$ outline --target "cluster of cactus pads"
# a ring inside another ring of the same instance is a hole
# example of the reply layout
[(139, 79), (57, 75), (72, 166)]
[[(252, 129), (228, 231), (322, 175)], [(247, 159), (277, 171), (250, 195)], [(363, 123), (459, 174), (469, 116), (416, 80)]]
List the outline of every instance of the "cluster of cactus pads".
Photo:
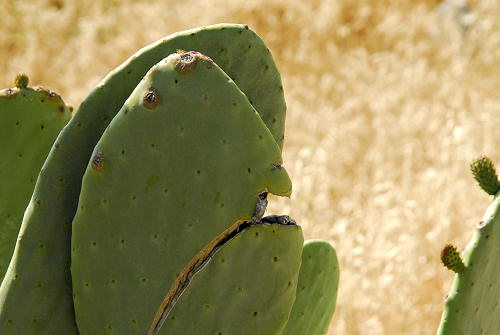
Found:
[(285, 103), (280, 76), (268, 48), (247, 25), (219, 24), (176, 33), (140, 50), (106, 77), (81, 104), (73, 115), (58, 95), (43, 88), (28, 88), (27, 76), (19, 75), (15, 88), (0, 91), (0, 128), (8, 139), (1, 158), (0, 207), (0, 335), (199, 334), (227, 335), (262, 334), (325, 334), (335, 309), (339, 272), (335, 250), (325, 241), (303, 241), (302, 229), (289, 216), (264, 216), (268, 193), (290, 197), (292, 186), (280, 156), (284, 138)]

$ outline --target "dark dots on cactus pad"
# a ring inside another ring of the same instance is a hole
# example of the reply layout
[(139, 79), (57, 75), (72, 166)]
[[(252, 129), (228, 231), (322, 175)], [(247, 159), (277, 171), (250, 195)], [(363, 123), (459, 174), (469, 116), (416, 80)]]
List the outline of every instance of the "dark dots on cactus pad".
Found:
[(258, 312), (256, 311), (254, 311), (253, 314), (254, 317), (257, 317), (258, 316)]
[(259, 134), (257, 135), (260, 140), (262, 140), (263, 139), (263, 135), (261, 134)]
[(97, 242), (95, 241), (94, 240), (91, 244), (92, 247), (97, 247)]
[(116, 279), (111, 279), (110, 282), (111, 285), (115, 285), (116, 283)]
[(15, 123), (16, 126), (19, 126), (20, 124), (19, 120), (18, 122), (17, 120)]
[(147, 282), (147, 278), (145, 277), (141, 277), (140, 280), (142, 283), (146, 283)]
[(7, 322), (8, 325), (12, 325), (14, 322), (12, 319), (8, 319)]
[(120, 238), (120, 244), (123, 245), (124, 245), (126, 241), (124, 241), (126, 240), (122, 238), (121, 240)]
[(277, 256), (274, 256), (273, 259), (273, 260), (276, 264), (279, 260)]
[(144, 93), (143, 98), (143, 105), (148, 109), (155, 109), (157, 106), (159, 102), (159, 95), (158, 91), (155, 88), (151, 87)]
[(269, 65), (266, 64), (265, 67), (265, 71), (269, 70)]
[(18, 158), (22, 158), (23, 157), (22, 153), (18, 153)]
[(250, 166), (248, 169), (247, 167), (247, 171), (250, 175), (251, 173), (252, 172)]
[(64, 114), (65, 110), (64, 106), (60, 105), (62, 106), (59, 106), (59, 112), (60, 114)]
[(174, 78), (174, 83), (177, 84), (178, 83), (178, 79), (176, 78)]
[(200, 169), (196, 169), (195, 172), (198, 176), (199, 175), (201, 174), (201, 170)]
[(131, 324), (135, 326), (137, 324), (137, 320), (133, 318), (131, 320)]
[(40, 127), (42, 131), (45, 127), (42, 123), (40, 126)]
[(182, 125), (179, 126), (179, 131), (182, 132), (185, 130), (184, 126)]
[(101, 151), (97, 151), (95, 155), (93, 157), (91, 162), (92, 168), (93, 169), (97, 171), (101, 170), (104, 166), (104, 157), (102, 152)]

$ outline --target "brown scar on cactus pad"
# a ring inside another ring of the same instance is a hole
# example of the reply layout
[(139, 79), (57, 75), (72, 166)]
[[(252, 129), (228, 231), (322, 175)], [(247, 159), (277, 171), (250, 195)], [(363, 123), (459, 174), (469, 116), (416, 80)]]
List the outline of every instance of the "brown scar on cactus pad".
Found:
[(458, 252), (456, 247), (450, 244), (449, 244), (445, 246), (441, 252), (441, 260), (444, 265), (449, 269), (455, 272), (456, 273), (461, 273), (465, 270), (465, 266)]
[(102, 152), (100, 151), (98, 151), (93, 157), (91, 163), (93, 169), (97, 171), (98, 171), (102, 169), (104, 165), (104, 157)]
[(186, 52), (183, 50), (177, 50), (176, 59), (174, 60), (175, 64), (175, 70), (180, 73), (183, 74), (191, 72), (195, 69), (199, 60), (207, 62), (207, 68), (213, 66), (213, 60), (209, 57), (202, 54), (198, 52), (192, 51)]
[[(259, 225), (267, 225), (274, 224), (290, 226), (297, 226), (296, 221), (285, 215), (281, 216), (275, 215), (270, 215), (258, 221), (253, 220), (247, 221), (239, 221), (235, 223), (214, 239), (201, 250), (187, 265), (178, 276), (176, 281), (172, 285), (166, 297), (158, 309), (153, 322), (149, 330), (147, 335), (153, 335), (157, 334), (171, 311), (182, 294), (189, 285), (194, 276), (205, 267), (217, 251), (235, 237), (243, 232), (252, 226)], [(259, 196), (263, 194), (268, 192), (262, 192)]]
[(159, 101), (159, 95), (158, 91), (154, 88), (150, 87), (143, 97), (143, 103), (145, 107), (149, 109), (153, 109), (158, 105)]

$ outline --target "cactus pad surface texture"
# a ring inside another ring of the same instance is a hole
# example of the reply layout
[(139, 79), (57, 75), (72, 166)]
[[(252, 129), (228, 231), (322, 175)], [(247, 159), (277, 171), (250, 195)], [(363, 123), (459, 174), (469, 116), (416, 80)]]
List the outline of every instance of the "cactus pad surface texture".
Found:
[(210, 59), (198, 52), (174, 53), (153, 67), (137, 87), (109, 126), (96, 146), (83, 180), (78, 209), (73, 224), (72, 247), (72, 270), (74, 301), (78, 326), (82, 335), (109, 332), (124, 334), (144, 334), (148, 329), (156, 310), (178, 274), (190, 260), (209, 242), (235, 222), (252, 218), (259, 194), (265, 190), (278, 195), (289, 196), (291, 191), (291, 183), (282, 163), (280, 148), (259, 115), (233, 81)]
[(304, 334), (319, 335), (323, 335), (327, 333), (329, 325), (335, 309), (339, 279), (339, 266), (337, 256), (335, 250), (329, 243), (319, 240), (309, 240), (304, 243), (302, 254), (302, 260), (296, 294), (296, 299), (288, 322), (282, 334), (283, 335), (300, 335)]

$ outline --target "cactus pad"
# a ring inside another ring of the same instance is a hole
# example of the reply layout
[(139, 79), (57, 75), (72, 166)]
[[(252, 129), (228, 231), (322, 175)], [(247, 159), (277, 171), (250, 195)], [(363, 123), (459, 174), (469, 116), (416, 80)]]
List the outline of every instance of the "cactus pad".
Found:
[[(172, 54), (152, 68), (137, 87), (113, 120), (94, 149), (94, 154), (84, 176), (78, 209), (73, 224), (72, 247), (72, 270), (74, 301), (78, 326), (82, 335), (111, 331), (123, 334), (143, 334), (149, 329), (151, 318), (179, 272), (208, 243), (235, 222), (252, 218), (259, 194), (265, 190), (278, 195), (290, 195), (291, 183), (285, 170), (281, 165), (282, 160), (280, 150), (272, 135), (246, 97), (229, 77), (210, 59), (198, 53)], [(185, 67), (193, 67), (190, 71), (184, 71)]]
[(500, 278), (497, 273), (500, 266), (500, 259), (498, 255), (500, 251), (500, 198), (496, 196), (486, 212), (478, 226), (473, 238), (462, 254), (466, 269), (456, 275), (450, 292), (446, 299), (440, 326), (437, 335), (500, 334), (500, 323), (498, 317), (500, 313)]
[(328, 330), (329, 324), (335, 309), (339, 279), (339, 267), (335, 249), (328, 243), (324, 241), (314, 240), (308, 240), (304, 245), (302, 255), (302, 264), (300, 270), (295, 302), (288, 322), (282, 335), (297, 335), (310, 334), (319, 335), (326, 334)]
[(23, 74), (16, 78), (17, 87), (0, 91), (0, 132), (3, 138), (1, 148), (2, 158), (0, 162), (1, 181), (0, 186), (0, 282), (2, 281), (13, 253), (22, 218), (33, 191), (38, 174), (46, 158), (53, 143), (60, 131), (72, 116), (59, 95), (42, 87), (26, 88), (28, 81), (27, 76)]
[[(158, 334), (240, 334), (280, 334), (287, 320), (294, 301), (301, 258), (300, 257), (303, 239), (301, 230), (297, 225), (261, 224), (249, 226), (227, 242), (213, 255), (208, 263), (193, 279), (168, 315)], [(150, 331), (149, 335), (156, 334)]]
[(456, 247), (450, 244), (447, 244), (443, 249), (441, 253), (441, 260), (443, 264), (446, 267), (456, 273), (462, 273), (465, 268), (465, 266), (458, 252)]
[(470, 167), (471, 171), (474, 177), (477, 181), (480, 187), (487, 193), (491, 195), (495, 195), (500, 189), (500, 181), (499, 181), (492, 161), (488, 157), (483, 156), (471, 162)]

